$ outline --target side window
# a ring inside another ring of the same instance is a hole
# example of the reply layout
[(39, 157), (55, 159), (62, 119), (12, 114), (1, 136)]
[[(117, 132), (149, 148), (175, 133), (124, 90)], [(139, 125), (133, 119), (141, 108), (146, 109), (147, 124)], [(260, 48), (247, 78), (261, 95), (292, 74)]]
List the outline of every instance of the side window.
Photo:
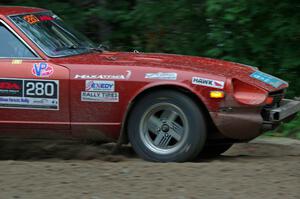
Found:
[(20, 40), (11, 32), (4, 26), (1, 23), (0, 25), (0, 58), (36, 58), (36, 57)]

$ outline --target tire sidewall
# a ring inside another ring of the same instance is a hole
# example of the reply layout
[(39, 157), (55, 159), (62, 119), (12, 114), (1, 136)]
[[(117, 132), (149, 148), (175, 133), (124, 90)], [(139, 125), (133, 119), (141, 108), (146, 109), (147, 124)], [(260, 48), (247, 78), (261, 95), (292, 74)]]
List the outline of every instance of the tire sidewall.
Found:
[[(204, 146), (206, 141), (206, 123), (202, 112), (196, 103), (192, 99), (185, 95), (179, 92), (171, 91), (158, 91), (147, 95), (139, 101), (137, 103), (133, 109), (130, 116), (128, 126), (128, 131), (129, 139), (135, 151), (143, 158), (147, 160), (153, 161), (166, 162), (180, 162), (193, 160), (197, 156)], [(181, 109), (182, 112), (186, 115), (187, 119), (188, 130), (188, 134), (184, 144), (174, 152), (169, 154), (160, 154), (156, 153), (147, 147), (142, 140), (140, 130), (140, 124), (142, 121), (142, 117), (147, 109), (152, 106), (158, 103), (166, 103), (166, 102), (174, 105)]]

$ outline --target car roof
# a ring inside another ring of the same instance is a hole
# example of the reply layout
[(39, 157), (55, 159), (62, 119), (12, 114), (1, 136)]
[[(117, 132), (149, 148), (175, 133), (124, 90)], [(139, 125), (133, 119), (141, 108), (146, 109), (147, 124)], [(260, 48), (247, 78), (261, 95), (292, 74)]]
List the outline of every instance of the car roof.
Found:
[(29, 7), (17, 6), (1, 6), (0, 4), (0, 15), (6, 15), (4, 16), (12, 15), (28, 13), (36, 12), (40, 12), (47, 11), (47, 10), (40, 8)]

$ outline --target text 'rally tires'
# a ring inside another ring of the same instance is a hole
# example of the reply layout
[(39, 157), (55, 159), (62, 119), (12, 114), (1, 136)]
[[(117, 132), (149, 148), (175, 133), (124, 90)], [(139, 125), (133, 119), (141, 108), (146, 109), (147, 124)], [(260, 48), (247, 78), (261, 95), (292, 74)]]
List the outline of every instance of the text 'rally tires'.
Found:
[(199, 107), (191, 98), (182, 93), (168, 90), (163, 90), (148, 94), (138, 101), (131, 113), (128, 125), (128, 131), (129, 139), (134, 149), (138, 155), (147, 160), (161, 162), (181, 162), (194, 160), (205, 145), (206, 137), (206, 125), (204, 117)]

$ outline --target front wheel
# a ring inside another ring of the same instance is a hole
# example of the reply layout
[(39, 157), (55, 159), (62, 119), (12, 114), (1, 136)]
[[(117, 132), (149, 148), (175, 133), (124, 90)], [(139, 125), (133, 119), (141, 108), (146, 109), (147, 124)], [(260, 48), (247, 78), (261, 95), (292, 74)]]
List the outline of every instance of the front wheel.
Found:
[(204, 117), (202, 112), (195, 102), (187, 96), (179, 92), (166, 90), (164, 91), (157, 91), (147, 95), (136, 104), (131, 113), (128, 124), (128, 133), (129, 139), (135, 151), (143, 158), (150, 161), (167, 162), (182, 162), (192, 160), (196, 157), (205, 145), (206, 137), (206, 126)]

